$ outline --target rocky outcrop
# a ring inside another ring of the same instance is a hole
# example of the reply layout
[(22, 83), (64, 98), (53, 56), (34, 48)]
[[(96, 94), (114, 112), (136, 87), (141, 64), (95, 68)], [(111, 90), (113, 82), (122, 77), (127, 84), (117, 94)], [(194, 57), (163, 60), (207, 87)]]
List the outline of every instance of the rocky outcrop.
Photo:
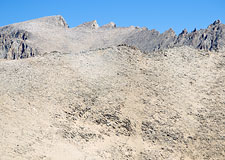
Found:
[(211, 50), (216, 50), (216, 51), (224, 48), (225, 46), (225, 25), (220, 23), (220, 21), (218, 20), (213, 23), (214, 24), (209, 25), (207, 29), (203, 29), (199, 30), (194, 29), (191, 33), (187, 33), (186, 31), (181, 32), (178, 37), (174, 45), (176, 46), (180, 46), (184, 45), (191, 46), (194, 48), (213, 51)]
[(0, 32), (0, 58), (7, 59), (20, 59), (25, 58), (32, 57), (37, 54), (37, 51), (28, 45), (26, 42), (29, 36), (29, 34), (27, 31), (21, 30), (14, 31), (10, 32), (7, 31), (11, 30), (7, 27), (3, 28), (2, 27), (3, 32)]
[(98, 25), (96, 20), (94, 20), (90, 22), (86, 22), (76, 27), (77, 28), (91, 29), (98, 29), (99, 27), (99, 25)]
[(110, 23), (104, 25), (100, 28), (104, 28), (111, 29), (116, 28), (116, 24), (114, 22), (110, 22)]
[(123, 42), (129, 45), (137, 47), (143, 51), (149, 52), (158, 50), (168, 48), (173, 46), (175, 39), (176, 41), (176, 36), (175, 32), (171, 29), (168, 30), (161, 34), (157, 31), (155, 30), (151, 30), (143, 29), (139, 32), (137, 32), (132, 35)]
[[(20, 59), (25, 58), (32, 57), (38, 54), (38, 48), (39, 44), (41, 49), (45, 47), (40, 46), (42, 40), (46, 43), (52, 43), (52, 42), (44, 40), (42, 39), (47, 38), (50, 36), (45, 32), (49, 32), (47, 30), (56, 28), (58, 30), (62, 30), (70, 28), (62, 16), (58, 15), (56, 16), (50, 16), (36, 19), (23, 22), (6, 26), (0, 28), (0, 59)], [(39, 35), (43, 32), (44, 37)]]
[(70, 28), (69, 27), (65, 20), (62, 16), (57, 16), (53, 17), (56, 18), (52, 20), (55, 22), (57, 22), (58, 25), (66, 28)]
[(187, 46), (198, 49), (204, 50), (215, 51), (220, 50), (225, 48), (225, 25), (223, 24), (218, 20), (213, 23), (214, 24), (209, 25), (207, 29), (203, 29), (199, 30), (195, 29), (190, 33), (189, 34), (185, 28), (177, 37), (175, 33), (172, 29), (171, 29), (161, 34), (158, 32), (154, 30), (143, 30), (139, 32), (137, 32), (126, 39), (124, 43), (135, 46), (144, 51), (150, 52), (153, 51), (160, 50), (177, 46)]

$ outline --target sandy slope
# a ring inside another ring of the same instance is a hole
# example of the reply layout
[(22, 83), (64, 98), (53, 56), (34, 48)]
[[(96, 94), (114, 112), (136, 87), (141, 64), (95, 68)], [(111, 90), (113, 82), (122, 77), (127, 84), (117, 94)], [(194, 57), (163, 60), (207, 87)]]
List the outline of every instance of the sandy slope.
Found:
[(105, 159), (169, 159), (173, 160), (180, 159), (224, 159), (225, 137), (225, 100), (225, 66), (224, 53), (208, 52), (199, 51), (185, 47), (171, 49), (161, 52), (157, 52), (146, 55), (138, 50), (124, 46), (105, 48), (86, 52), (65, 54), (56, 52), (43, 56), (13, 61), (0, 60), (0, 159), (4, 160), (19, 159), (50, 160)]

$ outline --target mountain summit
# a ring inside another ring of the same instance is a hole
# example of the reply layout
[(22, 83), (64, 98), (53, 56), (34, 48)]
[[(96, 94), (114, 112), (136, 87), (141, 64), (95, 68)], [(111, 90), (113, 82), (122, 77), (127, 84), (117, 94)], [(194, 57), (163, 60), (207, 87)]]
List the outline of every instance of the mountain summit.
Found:
[(74, 28), (70, 28), (62, 16), (50, 16), (5, 26), (0, 28), (0, 58), (7, 59), (19, 59), (33, 56), (47, 52), (55, 51), (66, 52), (77, 52), (85, 50), (101, 48), (123, 44), (134, 46), (145, 52), (150, 52), (180, 46), (187, 46), (198, 49), (210, 51), (217, 51), (225, 48), (225, 25), (218, 20), (205, 29), (195, 30), (189, 33), (185, 30), (183, 31), (177, 36), (174, 31), (170, 29), (161, 34), (155, 30), (149, 30), (145, 28), (133, 27), (116, 27), (115, 23), (111, 22), (100, 27), (96, 20), (84, 23)]
[(99, 25), (98, 25), (96, 20), (92, 20), (94, 21), (84, 23), (78, 26), (77, 27), (89, 29), (98, 29), (99, 27)]

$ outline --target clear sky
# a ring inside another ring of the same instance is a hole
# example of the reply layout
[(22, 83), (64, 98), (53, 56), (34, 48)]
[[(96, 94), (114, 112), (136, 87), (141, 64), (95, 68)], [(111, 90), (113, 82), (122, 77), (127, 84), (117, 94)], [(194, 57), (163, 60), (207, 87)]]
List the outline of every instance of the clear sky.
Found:
[(0, 7), (1, 5), (0, 14), (0, 26), (46, 16), (55, 15), (62, 15), (66, 20), (70, 27), (73, 27), (87, 21), (96, 20), (101, 25), (105, 24), (111, 21), (115, 22), (119, 26), (128, 26), (132, 25), (141, 27), (145, 26), (151, 29), (155, 29), (162, 32), (172, 27), (178, 35), (185, 27), (188, 31), (192, 31), (195, 28), (200, 29), (205, 28), (219, 18), (225, 24), (225, 0), (149, 0), (1, 0)]

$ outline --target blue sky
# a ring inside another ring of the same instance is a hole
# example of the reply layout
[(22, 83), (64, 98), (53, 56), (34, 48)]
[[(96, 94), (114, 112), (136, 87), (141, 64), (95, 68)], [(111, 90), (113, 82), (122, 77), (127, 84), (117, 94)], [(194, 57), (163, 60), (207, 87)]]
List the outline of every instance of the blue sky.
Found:
[(86, 21), (97, 20), (100, 26), (111, 21), (115, 22), (119, 26), (128, 26), (132, 25), (141, 27), (145, 26), (151, 29), (155, 29), (162, 32), (170, 28), (174, 29), (176, 33), (180, 33), (186, 27), (188, 31), (192, 31), (195, 27), (198, 29), (205, 28), (219, 18), (225, 24), (225, 0), (174, 0), (158, 0), (154, 1), (148, 0), (35, 0), (1, 0), (0, 19), (0, 26), (2, 26), (13, 23), (51, 15), (62, 15), (66, 20), (70, 27), (76, 26)]

